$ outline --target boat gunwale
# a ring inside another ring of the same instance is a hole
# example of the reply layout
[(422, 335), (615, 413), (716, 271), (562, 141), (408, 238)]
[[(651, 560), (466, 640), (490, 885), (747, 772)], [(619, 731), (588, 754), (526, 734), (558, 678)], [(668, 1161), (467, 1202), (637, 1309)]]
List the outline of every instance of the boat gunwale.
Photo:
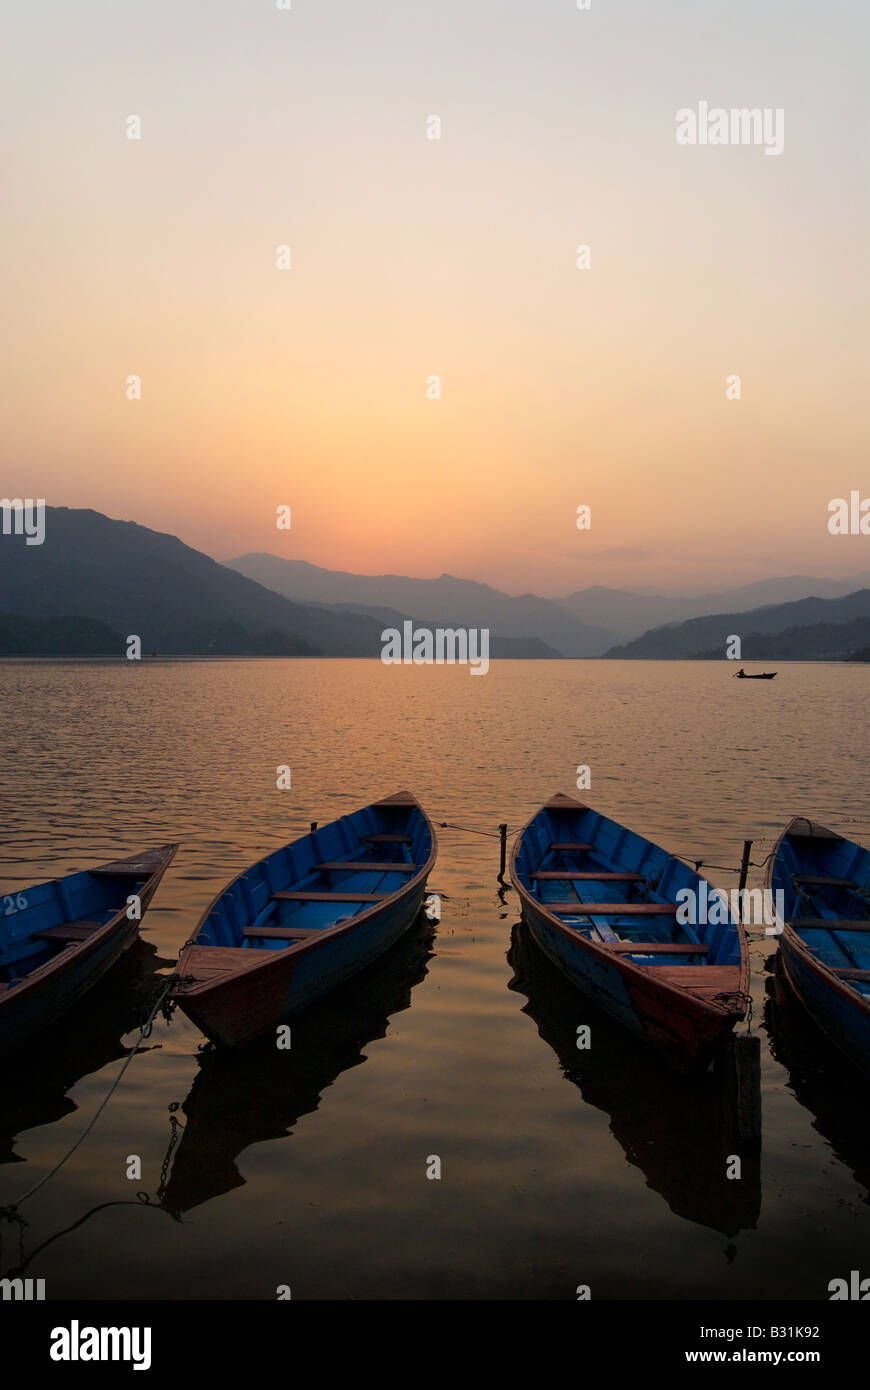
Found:
[[(182, 946), (176, 969), (180, 981), (174, 993), (175, 997), (189, 998), (223, 986), (237, 974), (251, 975), (269, 968), (292, 953), (299, 955), (316, 950), (325, 941), (330, 941), (370, 920), (412, 893), (431, 871), (437, 857), (437, 838), (434, 826), (415, 795), (408, 793), (408, 808), (417, 807), (431, 835), (431, 850), (427, 860), (412, 877), (393, 892), (346, 921), (315, 931), (311, 938), (291, 943), (279, 950), (268, 948), (263, 951), (264, 959), (255, 961), (256, 948), (248, 948), (244, 953), (253, 959), (220, 975), (188, 985), (184, 983), (184, 963), (190, 951), (198, 945), (196, 938), (216, 905), (248, 873), (266, 858), (268, 854), (246, 866), (218, 892), (201, 916), (191, 936)], [(392, 798), (382, 797), (354, 810), (358, 811), (381, 805)], [(314, 833), (310, 831), (276, 848), (285, 849)], [(326, 825), (335, 824), (351, 815), (353, 810), (337, 817)], [(237, 946), (213, 947), (209, 949), (239, 950), (244, 948)]]
[[(788, 950), (793, 951), (806, 966), (830, 988), (834, 989), (842, 998), (853, 1006), (857, 1004), (865, 1014), (870, 1015), (870, 996), (862, 994), (836, 975), (835, 970), (819, 959), (787, 918), (783, 923), (782, 944), (789, 949), (781, 951), (784, 967), (788, 973)], [(765, 887), (773, 892), (773, 876), (782, 845), (792, 832), (794, 827), (800, 824), (808, 825), (826, 833), (818, 839), (827, 841), (835, 832), (806, 816), (793, 816), (781, 833), (768, 862), (765, 877)], [(790, 981), (802, 1000), (802, 992)], [(852, 844), (846, 837), (835, 837)], [(870, 933), (870, 918), (866, 926)], [(807, 838), (815, 838), (811, 833)]]
[[(695, 1008), (716, 1018), (733, 1018), (739, 1021), (745, 1017), (747, 1009), (737, 1010), (701, 997), (689, 985), (683, 986), (655, 977), (658, 967), (641, 965), (622, 955), (609, 952), (605, 943), (598, 943), (563, 922), (521, 882), (516, 863), (523, 838), (535, 820), (550, 805), (546, 801), (536, 810), (518, 833), (512, 846), (509, 865), (511, 882), (520, 897), (523, 908), (528, 904), (543, 914), (549, 926), (553, 927), (567, 940), (579, 945), (597, 958), (609, 964), (625, 975), (647, 982), (653, 981), (658, 989), (683, 1001), (690, 997)], [(739, 983), (734, 993), (745, 999), (750, 999), (750, 979), (747, 938), (742, 924), (737, 918), (734, 922), (740, 943)], [(571, 802), (579, 810), (592, 810), (586, 804), (560, 794), (560, 806), (569, 809)], [(647, 843), (659, 849), (664, 848), (642, 836)], [(578, 903), (577, 916), (582, 916), (582, 903)]]

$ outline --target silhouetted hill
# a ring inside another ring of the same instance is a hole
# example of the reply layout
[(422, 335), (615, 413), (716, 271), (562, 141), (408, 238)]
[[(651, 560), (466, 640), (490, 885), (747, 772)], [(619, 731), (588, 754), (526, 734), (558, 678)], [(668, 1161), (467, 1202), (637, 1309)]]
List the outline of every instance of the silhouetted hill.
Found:
[[(742, 660), (850, 660), (863, 659), (853, 655), (870, 641), (870, 617), (841, 623), (795, 626), (775, 634), (749, 633), (742, 643)], [(722, 651), (711, 651), (698, 656), (714, 659), (722, 656)]]
[(31, 618), (16, 614), (0, 614), (0, 656), (40, 655), (45, 656), (117, 656), (124, 648), (122, 636), (100, 621), (76, 616), (61, 616), (53, 618)]
[(379, 618), (400, 613), (431, 625), (487, 626), (498, 636), (537, 637), (566, 657), (602, 656), (618, 641), (629, 641), (656, 627), (702, 616), (730, 613), (817, 596), (828, 599), (854, 592), (870, 579), (870, 572), (843, 581), (797, 575), (757, 581), (731, 590), (695, 595), (652, 592), (639, 593), (594, 585), (560, 598), (546, 598), (533, 594), (513, 596), (484, 584), (446, 574), (432, 580), (392, 574), (362, 575), (324, 568), (305, 561), (254, 552), (226, 562), (229, 567), (298, 603), (316, 603), (346, 609), (352, 605), (361, 613)]
[(765, 606), (754, 610), (693, 619), (683, 623), (653, 629), (634, 641), (611, 649), (605, 655), (613, 658), (684, 659), (725, 657), (728, 637), (738, 635), (741, 639), (741, 659), (839, 659), (863, 644), (870, 629), (870, 590), (863, 589), (844, 597), (829, 599), (811, 597), (796, 602)]
[[(383, 627), (400, 625), (406, 614), (386, 610), (381, 618), (363, 612), (294, 603), (186, 545), (173, 536), (86, 510), (46, 508), (45, 542), (39, 546), (26, 546), (24, 536), (0, 536), (0, 655), (124, 655), (128, 635), (140, 637), (143, 655), (183, 655), (379, 657)], [(560, 654), (538, 639), (491, 635), (490, 657), (554, 657)]]
[[(21, 618), (56, 618), (69, 613), (98, 622), (125, 639), (133, 633), (141, 638), (143, 651), (157, 650), (159, 654), (252, 655), (373, 655), (380, 651), (380, 626), (373, 620), (292, 604), (170, 536), (129, 522), (113, 520), (91, 510), (46, 508), (46, 538), (41, 546), (26, 546), (22, 536), (0, 536), (0, 611)], [(85, 652), (91, 639), (82, 633)]]
[(638, 593), (599, 586), (585, 588), (556, 601), (586, 622), (611, 630), (614, 638), (629, 641), (656, 627), (670, 625), (697, 617), (745, 611), (775, 604), (779, 605), (809, 597), (830, 598), (845, 596), (867, 585), (870, 580), (870, 571), (845, 580), (836, 580), (796, 575), (756, 581), (733, 589), (690, 595), (671, 593)]
[(512, 596), (481, 583), (444, 574), (433, 580), (394, 575), (361, 575), (325, 569), (306, 562), (260, 553), (246, 555), (226, 562), (227, 568), (244, 575), (296, 602), (317, 602), (332, 607), (354, 605), (360, 613), (381, 618), (390, 610), (430, 626), (489, 628), (493, 639), (535, 640), (551, 650), (542, 654), (576, 657), (601, 655), (617, 633), (585, 623), (554, 601), (531, 594)]

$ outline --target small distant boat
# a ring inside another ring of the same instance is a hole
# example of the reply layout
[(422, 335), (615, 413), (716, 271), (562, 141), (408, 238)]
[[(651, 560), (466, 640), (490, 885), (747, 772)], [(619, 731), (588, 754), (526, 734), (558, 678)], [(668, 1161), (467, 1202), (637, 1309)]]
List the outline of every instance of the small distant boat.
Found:
[(174, 996), (186, 1015), (214, 1042), (229, 1046), (243, 1045), (344, 982), (389, 948), (414, 923), (426, 893), (426, 880), (435, 862), (437, 847), (433, 828), (413, 795), (402, 791), (330, 823), (273, 852), (234, 879), (209, 907), (181, 954), (178, 966), (180, 981)]
[[(0, 898), (0, 1053), (7, 1053), (30, 1041), (63, 1014), (95, 984), (136, 939), (144, 913), (179, 846), (168, 844)], [(140, 916), (128, 916), (129, 898), (138, 898)]]
[(558, 794), (542, 807), (516, 839), (511, 856), (511, 880), (520, 897), (524, 917), (538, 945), (568, 979), (632, 1031), (661, 1052), (671, 1064), (684, 1071), (705, 1070), (736, 1023), (745, 1016), (749, 999), (748, 953), (743, 928), (727, 909), (718, 913), (726, 919), (721, 923), (677, 924), (677, 892), (689, 888), (700, 902), (716, 892), (688, 866), (647, 840), (570, 797)]
[(784, 926), (780, 941), (781, 962), (790, 987), (829, 1039), (866, 1074), (870, 1075), (870, 851), (805, 818), (793, 818), (781, 836), (768, 867), (767, 888), (783, 892)]
[(778, 672), (747, 674), (742, 669), (735, 673), (735, 678), (744, 679), (760, 679), (771, 680), (779, 673)]

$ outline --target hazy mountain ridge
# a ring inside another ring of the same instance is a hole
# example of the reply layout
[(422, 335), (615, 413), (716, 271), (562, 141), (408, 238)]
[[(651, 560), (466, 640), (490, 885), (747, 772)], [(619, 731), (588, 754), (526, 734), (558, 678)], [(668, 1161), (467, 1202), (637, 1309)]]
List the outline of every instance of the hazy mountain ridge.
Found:
[[(747, 660), (868, 660), (868, 655), (860, 655), (870, 641), (870, 615), (841, 623), (795, 626), (773, 634), (749, 633), (742, 641), (742, 659)], [(701, 658), (712, 659), (723, 656), (721, 650), (698, 654)]]
[(784, 604), (769, 605), (753, 610), (703, 617), (654, 629), (634, 641), (612, 648), (605, 654), (608, 658), (629, 659), (677, 659), (725, 657), (728, 638), (735, 634), (741, 638), (742, 655), (747, 659), (846, 659), (864, 641), (862, 624), (870, 618), (870, 589), (861, 589), (843, 597), (828, 599), (812, 597)]
[(627, 642), (653, 628), (704, 616), (712, 616), (790, 602), (809, 597), (831, 598), (844, 596), (870, 584), (870, 570), (847, 580), (820, 579), (808, 576), (790, 576), (756, 581), (733, 589), (693, 595), (636, 593), (597, 586), (579, 591), (557, 601), (585, 620), (609, 627), (617, 638)]
[[(23, 536), (0, 536), (0, 655), (123, 655), (128, 635), (140, 637), (143, 655), (289, 656), (379, 657), (382, 630), (412, 615), (389, 610), (383, 619), (359, 611), (293, 602), (184, 544), (178, 538), (88, 509), (46, 508), (44, 544), (28, 547)], [(560, 654), (536, 637), (491, 635), (490, 657), (549, 658)]]
[[(582, 621), (561, 602), (529, 594), (511, 596), (484, 584), (445, 575), (433, 580), (400, 576), (359, 576), (265, 554), (221, 564), (170, 535), (84, 509), (47, 508), (45, 544), (27, 547), (24, 536), (0, 536), (0, 655), (108, 655), (124, 649), (128, 635), (138, 635), (145, 655), (330, 656), (378, 657), (383, 629), (411, 620), (416, 626), (490, 629), (490, 657), (552, 658), (566, 655), (677, 658), (724, 653), (725, 637), (736, 631), (747, 642), (746, 659), (781, 654), (836, 658), (867, 647), (870, 634), (859, 621), (870, 615), (867, 588), (838, 598), (807, 597), (796, 601), (701, 616), (651, 629), (626, 644), (613, 645), (611, 632)], [(608, 611), (616, 622), (629, 623), (631, 606), (649, 616), (655, 605), (703, 601), (698, 598), (624, 592), (597, 587), (568, 597)], [(754, 594), (813, 583), (833, 587), (846, 583), (794, 577), (745, 586), (733, 593)], [(303, 601), (276, 591), (277, 586), (304, 591)]]
[(372, 620), (294, 605), (240, 575), (236, 575), (173, 536), (84, 509), (46, 508), (46, 537), (42, 546), (25, 546), (23, 537), (0, 536), (0, 611), (28, 619), (53, 619), (65, 614), (102, 623), (114, 633), (140, 636), (143, 652), (182, 655), (312, 655), (320, 653), (369, 656), (380, 650), (380, 627)]
[(595, 585), (562, 598), (543, 598), (530, 593), (514, 597), (490, 586), (444, 574), (436, 579), (420, 579), (399, 575), (362, 575), (326, 569), (307, 562), (254, 552), (225, 562), (227, 566), (294, 600), (355, 609), (364, 614), (380, 617), (388, 610), (417, 615), (425, 612), (429, 621), (467, 626), (489, 625), (495, 633), (539, 637), (564, 656), (603, 656), (621, 641), (630, 641), (662, 625), (812, 597), (838, 597), (855, 591), (870, 574), (850, 580), (817, 579), (807, 576), (790, 576), (753, 582), (733, 590), (691, 596), (625, 591)]
[(371, 576), (324, 569), (305, 562), (257, 552), (224, 562), (227, 568), (244, 575), (294, 601), (346, 607), (351, 603), (359, 612), (381, 616), (386, 608), (430, 625), (489, 628), (494, 639), (536, 639), (553, 649), (552, 655), (575, 656), (598, 656), (614, 640), (612, 631), (587, 624), (562, 608), (557, 602), (531, 594), (513, 597), (485, 584), (445, 574), (434, 580), (395, 575)]

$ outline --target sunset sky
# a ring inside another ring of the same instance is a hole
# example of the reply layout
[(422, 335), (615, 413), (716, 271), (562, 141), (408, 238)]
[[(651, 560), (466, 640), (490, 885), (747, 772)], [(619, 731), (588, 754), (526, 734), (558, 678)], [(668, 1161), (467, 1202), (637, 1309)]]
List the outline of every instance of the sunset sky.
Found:
[[(794, 572), (844, 576), (870, 567), (870, 538), (829, 536), (827, 502), (858, 487), (867, 496), (868, 104), (866, 77), (870, 11), (853, 0), (599, 1), (579, 12), (574, 0), (296, 0), (286, 13), (271, 0), (13, 1), (5, 6), (1, 139), (4, 174), (3, 493), (98, 510), (171, 533), (221, 559), (258, 549), (359, 572), (450, 573), (553, 595), (590, 584), (699, 588)], [(699, 104), (784, 108), (785, 152), (769, 157), (761, 147), (681, 147), (675, 142), (676, 111)], [(277, 505), (292, 506), (293, 531), (275, 530)], [(726, 376), (742, 376), (743, 400), (726, 400)], [(577, 504), (592, 506), (592, 531), (575, 528)], [(141, 375), (142, 401), (125, 399), (125, 380)], [(575, 247), (591, 246), (592, 270), (575, 268)], [(292, 246), (292, 270), (276, 269), (276, 247)], [(125, 138), (130, 114), (142, 117), (142, 140)], [(426, 399), (429, 375), (441, 376), (443, 399)], [(426, 139), (428, 116), (441, 116), (441, 141)]]

